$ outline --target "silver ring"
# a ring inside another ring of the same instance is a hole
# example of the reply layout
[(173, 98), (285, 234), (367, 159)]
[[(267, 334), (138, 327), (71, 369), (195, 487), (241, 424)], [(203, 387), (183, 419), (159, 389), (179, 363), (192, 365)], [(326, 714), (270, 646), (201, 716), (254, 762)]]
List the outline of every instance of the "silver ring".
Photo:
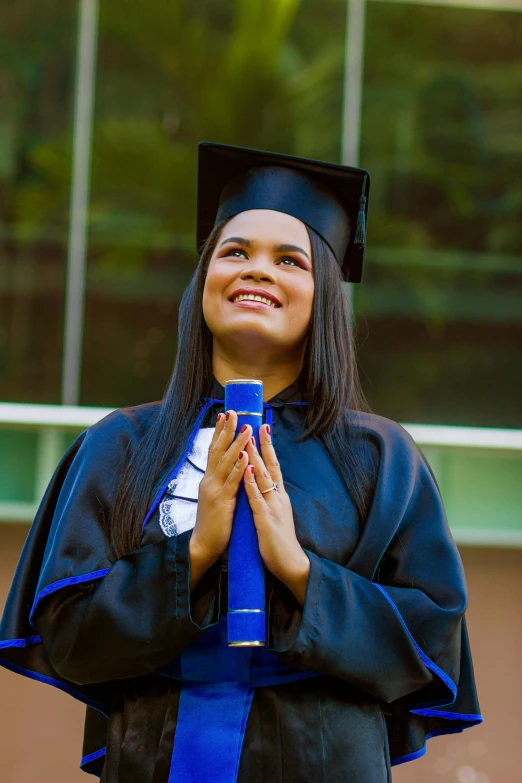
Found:
[(261, 490), (261, 494), (264, 494), (272, 490), (278, 490), (279, 488), (278, 484), (274, 482), (273, 486), (266, 490), (262, 491)]

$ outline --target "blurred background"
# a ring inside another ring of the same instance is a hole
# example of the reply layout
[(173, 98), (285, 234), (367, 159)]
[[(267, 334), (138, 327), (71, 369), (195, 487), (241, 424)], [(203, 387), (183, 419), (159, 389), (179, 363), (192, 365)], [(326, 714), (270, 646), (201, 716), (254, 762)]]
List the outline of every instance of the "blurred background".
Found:
[[(470, 589), (469, 626), (484, 724), (463, 734), (431, 739), (426, 757), (394, 769), (394, 781), (405, 783), (518, 783), (522, 759), (522, 623), (522, 0), (396, 2), (378, 0), (0, 0), (0, 609), (36, 506), (60, 456), (75, 436), (110, 409), (160, 399), (175, 357), (178, 304), (195, 266), (195, 214), (197, 141), (209, 139), (368, 167), (372, 181), (364, 284), (345, 287), (352, 302), (363, 384), (373, 411), (405, 424), (428, 457), (440, 484), (451, 528), (462, 554)], [(3, 783), (74, 783), (86, 777), (78, 770), (84, 707), (63, 694), (0, 669), (0, 778)]]

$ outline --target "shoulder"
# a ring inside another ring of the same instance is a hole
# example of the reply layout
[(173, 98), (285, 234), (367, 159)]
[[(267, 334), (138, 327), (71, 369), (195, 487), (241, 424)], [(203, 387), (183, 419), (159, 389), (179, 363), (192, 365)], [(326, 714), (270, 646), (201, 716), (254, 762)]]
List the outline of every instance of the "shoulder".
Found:
[(119, 430), (125, 430), (143, 435), (154, 422), (158, 415), (162, 405), (161, 401), (158, 401), (141, 404), (136, 406), (120, 408), (113, 410), (89, 428), (89, 431), (94, 433), (103, 432), (113, 432)]
[(84, 443), (92, 448), (98, 446), (104, 449), (115, 450), (126, 449), (134, 447), (140, 442), (154, 424), (160, 412), (162, 403), (158, 401), (130, 407), (115, 409), (86, 430), (85, 434)]
[(367, 434), (400, 442), (415, 443), (413, 439), (404, 426), (393, 420), (374, 413), (349, 410), (349, 421), (350, 425)]
[(377, 414), (350, 410), (348, 416), (348, 424), (352, 431), (372, 443), (381, 456), (402, 456), (416, 462), (421, 455), (420, 450), (411, 435), (402, 425), (395, 421)]

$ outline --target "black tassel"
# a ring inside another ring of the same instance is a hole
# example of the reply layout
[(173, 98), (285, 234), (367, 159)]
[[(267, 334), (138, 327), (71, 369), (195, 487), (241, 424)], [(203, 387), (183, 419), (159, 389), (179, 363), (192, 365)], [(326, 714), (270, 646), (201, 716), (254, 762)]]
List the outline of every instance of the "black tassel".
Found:
[(366, 189), (367, 175), (364, 176), (362, 191), (360, 199), (358, 216), (355, 235), (354, 238), (354, 244), (360, 247), (364, 247), (366, 243), (366, 201), (367, 201), (365, 193)]

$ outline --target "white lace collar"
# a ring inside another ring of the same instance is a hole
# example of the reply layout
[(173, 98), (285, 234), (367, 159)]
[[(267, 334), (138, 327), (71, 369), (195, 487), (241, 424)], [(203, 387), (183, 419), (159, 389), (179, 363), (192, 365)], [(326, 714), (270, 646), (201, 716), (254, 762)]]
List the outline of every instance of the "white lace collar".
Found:
[(206, 427), (199, 430), (191, 450), (181, 467), (176, 477), (172, 479), (159, 506), (159, 524), (165, 535), (171, 537), (193, 528), (196, 522), (199, 485), (207, 466), (208, 456), (208, 449), (214, 433), (215, 427)]

